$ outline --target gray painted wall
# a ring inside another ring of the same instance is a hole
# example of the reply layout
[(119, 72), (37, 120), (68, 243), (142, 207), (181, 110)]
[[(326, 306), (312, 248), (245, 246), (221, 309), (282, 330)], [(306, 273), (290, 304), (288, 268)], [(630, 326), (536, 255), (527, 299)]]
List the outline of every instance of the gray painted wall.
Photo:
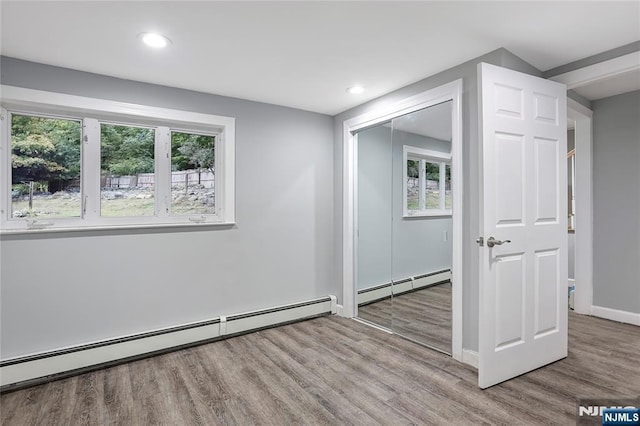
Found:
[(640, 313), (640, 132), (640, 90), (599, 100), (593, 101), (593, 135), (594, 223), (594, 286), (593, 303), (597, 306), (637, 313)]
[(112, 78), (3, 57), (1, 63), (1, 84), (18, 86), (148, 105), (236, 117), (236, 199), (237, 225), (234, 229), (180, 230), (138, 230), (7, 236), (1, 238), (1, 358), (5, 358), (151, 330), (224, 315), (300, 301), (338, 293), (333, 264), (333, 121), (329, 116), (259, 103)]
[(567, 233), (568, 237), (568, 279), (575, 279), (575, 233)]
[[(358, 243), (357, 288), (360, 289), (422, 274), (450, 268), (452, 257), (452, 218), (428, 217), (406, 219), (402, 217), (403, 159), (403, 146), (408, 145), (447, 153), (451, 152), (451, 143), (393, 129), (384, 125), (380, 125), (358, 133)], [(447, 241), (442, 240), (444, 231), (448, 236)]]
[(567, 152), (569, 152), (574, 149), (575, 149), (575, 131), (576, 130), (572, 129), (567, 131)]
[(390, 282), (391, 276), (393, 247), (392, 230), (392, 208), (391, 204), (392, 180), (391, 142), (392, 128), (381, 125), (358, 132), (358, 202), (357, 273), (356, 286), (360, 289)]
[[(374, 110), (389, 102), (396, 102), (411, 96), (458, 79), (463, 79), (462, 115), (463, 137), (463, 157), (462, 161), (464, 193), (463, 200), (463, 248), (465, 259), (462, 274), (463, 298), (463, 347), (476, 351), (478, 347), (478, 291), (479, 251), (474, 241), (479, 236), (478, 207), (478, 188), (479, 165), (478, 132), (477, 63), (485, 62), (540, 76), (540, 72), (505, 49), (498, 49), (487, 54), (397, 90), (386, 95), (334, 116), (334, 136), (335, 140), (334, 157), (334, 211), (335, 273), (341, 274), (343, 257), (342, 248), (342, 208), (343, 138), (343, 122), (348, 119)], [(335, 275), (335, 280), (342, 287), (342, 275)]]

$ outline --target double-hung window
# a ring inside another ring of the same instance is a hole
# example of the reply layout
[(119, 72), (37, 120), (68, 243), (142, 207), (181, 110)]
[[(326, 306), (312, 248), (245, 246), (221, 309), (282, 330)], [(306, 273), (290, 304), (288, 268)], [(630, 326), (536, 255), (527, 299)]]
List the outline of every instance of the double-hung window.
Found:
[(403, 217), (428, 216), (452, 216), (451, 165), (451, 154), (404, 145), (403, 150), (403, 175)]
[(95, 99), (12, 87), (2, 86), (1, 171), (0, 203), (2, 232), (137, 227), (232, 224), (235, 216), (234, 202), (235, 122), (233, 118)]

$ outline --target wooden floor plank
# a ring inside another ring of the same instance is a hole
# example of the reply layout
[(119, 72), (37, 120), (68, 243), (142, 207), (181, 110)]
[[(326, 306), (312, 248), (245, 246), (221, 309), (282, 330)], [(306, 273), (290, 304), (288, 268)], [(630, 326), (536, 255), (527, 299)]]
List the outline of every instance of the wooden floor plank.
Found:
[(452, 349), (452, 315), (451, 282), (446, 282), (415, 291), (398, 295), (359, 307), (358, 312), (359, 317), (391, 330), (395, 333), (450, 353)]
[(131, 385), (129, 371), (129, 364), (123, 364), (114, 367), (110, 373), (104, 376), (104, 402), (106, 414), (106, 423), (111, 424), (133, 424), (134, 418), (132, 410), (133, 406), (133, 396), (131, 392)]
[(100, 370), (77, 376), (76, 381), (75, 393), (69, 396), (68, 402), (71, 406), (69, 417), (72, 421), (78, 424), (95, 424), (103, 421), (107, 418), (105, 410), (105, 399), (103, 383), (105, 375), (112, 375), (112, 371), (104, 370)]
[(569, 313), (569, 357), (565, 359), (485, 390), (478, 389), (476, 370), (445, 355), (355, 321), (337, 317), (322, 317), (182, 350), (0, 395), (0, 417), (2, 425), (50, 425), (101, 424), (126, 425), (169, 424), (193, 425), (302, 424), (368, 425), (375, 424), (498, 424), (538, 425), (575, 423), (577, 397), (618, 398), (640, 396), (640, 327)]

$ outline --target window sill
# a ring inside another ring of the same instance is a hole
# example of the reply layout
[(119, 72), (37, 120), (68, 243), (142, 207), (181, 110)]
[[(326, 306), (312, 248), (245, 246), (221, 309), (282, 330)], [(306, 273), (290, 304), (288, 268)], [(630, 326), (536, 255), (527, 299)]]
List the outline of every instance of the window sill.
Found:
[(402, 218), (413, 218), (436, 217), (443, 217), (452, 216), (452, 210), (434, 210), (427, 211), (422, 211), (409, 214), (405, 213)]
[(36, 228), (4, 229), (0, 229), (0, 236), (36, 234), (44, 234), (57, 233), (106, 231), (158, 229), (177, 228), (189, 229), (202, 228), (230, 228), (235, 226), (236, 222), (221, 222), (195, 223), (191, 222), (187, 223), (182, 222), (180, 223), (162, 223), (136, 224), (124, 225), (126, 224), (106, 225), (80, 226), (47, 228)]

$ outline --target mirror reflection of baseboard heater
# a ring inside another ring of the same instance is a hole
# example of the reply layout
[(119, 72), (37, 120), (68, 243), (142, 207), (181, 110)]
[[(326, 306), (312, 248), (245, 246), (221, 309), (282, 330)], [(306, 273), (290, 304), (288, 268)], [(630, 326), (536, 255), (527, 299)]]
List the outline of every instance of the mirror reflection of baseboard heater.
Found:
[(57, 379), (71, 376), (184, 348), (223, 339), (250, 332), (337, 312), (337, 297), (332, 295), (322, 298), (265, 309), (225, 316), (137, 334), (18, 357), (7, 359), (0, 361), (0, 392), (17, 389)]
[(358, 290), (357, 299), (358, 306), (361, 306), (389, 298), (392, 294), (397, 295), (410, 292), (445, 283), (451, 281), (451, 270), (447, 269), (407, 278), (390, 283), (386, 283)]

